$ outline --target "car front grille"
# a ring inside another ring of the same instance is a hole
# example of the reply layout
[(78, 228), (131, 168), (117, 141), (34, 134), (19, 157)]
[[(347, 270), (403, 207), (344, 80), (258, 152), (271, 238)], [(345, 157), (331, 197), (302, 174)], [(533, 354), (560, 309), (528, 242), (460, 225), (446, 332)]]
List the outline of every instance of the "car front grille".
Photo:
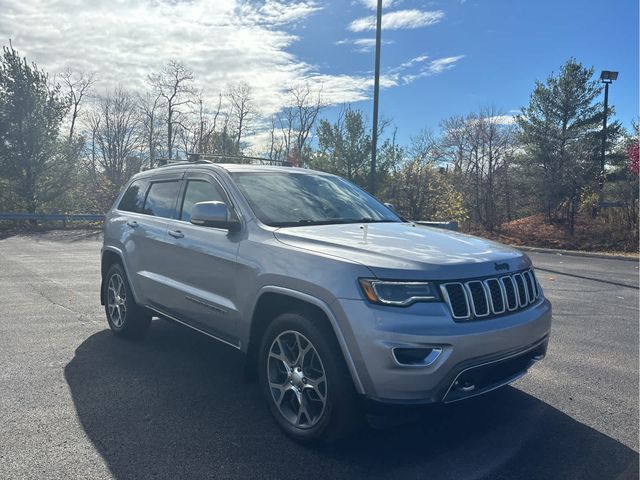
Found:
[(524, 271), (502, 276), (480, 279), (475, 279), (462, 282), (450, 282), (441, 284), (440, 288), (455, 320), (466, 320), (488, 318), (524, 309), (535, 302), (539, 297), (541, 292), (532, 268)]

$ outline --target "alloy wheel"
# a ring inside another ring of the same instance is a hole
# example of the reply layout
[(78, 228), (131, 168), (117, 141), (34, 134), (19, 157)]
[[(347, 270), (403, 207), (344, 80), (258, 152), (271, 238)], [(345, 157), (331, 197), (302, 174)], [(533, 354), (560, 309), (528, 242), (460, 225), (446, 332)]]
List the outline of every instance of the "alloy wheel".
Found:
[(126, 291), (123, 278), (118, 273), (114, 273), (109, 279), (108, 288), (107, 303), (109, 312), (109, 316), (112, 323), (116, 328), (120, 328), (124, 325), (126, 318)]
[(272, 398), (283, 417), (294, 426), (300, 428), (311, 428), (319, 422), (326, 408), (327, 396), (327, 384), (325, 372), (320, 356), (314, 346), (305, 336), (298, 332), (290, 330), (281, 333), (275, 338), (269, 350), (269, 355), (267, 363), (267, 377)]

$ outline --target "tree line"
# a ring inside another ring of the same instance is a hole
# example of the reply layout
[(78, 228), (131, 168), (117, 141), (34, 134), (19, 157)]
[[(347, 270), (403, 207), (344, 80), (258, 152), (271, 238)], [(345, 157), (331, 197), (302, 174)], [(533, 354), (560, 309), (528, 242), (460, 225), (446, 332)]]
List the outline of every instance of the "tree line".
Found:
[[(371, 151), (371, 127), (364, 111), (345, 104), (331, 120), (323, 115), (327, 106), (320, 87), (304, 83), (290, 87), (280, 111), (267, 117), (262, 114), (251, 86), (243, 81), (229, 86), (211, 106), (196, 87), (194, 74), (182, 62), (171, 60), (161, 71), (148, 74), (144, 91), (134, 91), (118, 86), (107, 92), (96, 92), (97, 74), (67, 70), (52, 78), (36, 64), (27, 62), (11, 45), (3, 48), (0, 64), (0, 211), (26, 211), (105, 212), (126, 181), (136, 172), (156, 166), (160, 159), (183, 159), (188, 152), (227, 155), (254, 155), (338, 174), (365, 188), (369, 183)], [(600, 85), (594, 77), (594, 71), (571, 58), (555, 73), (535, 84), (528, 103), (513, 117), (491, 107), (441, 120), (438, 131), (425, 129), (402, 145), (391, 119), (380, 121), (376, 195), (392, 203), (401, 214), (412, 219), (457, 220), (467, 229), (499, 230), (505, 222), (536, 213), (544, 214), (546, 221), (560, 224), (572, 235), (578, 214), (601, 215), (603, 201), (614, 200), (622, 213), (611, 219), (638, 235), (638, 124), (628, 133), (617, 120), (608, 124), (605, 173), (600, 168), (603, 111)]]

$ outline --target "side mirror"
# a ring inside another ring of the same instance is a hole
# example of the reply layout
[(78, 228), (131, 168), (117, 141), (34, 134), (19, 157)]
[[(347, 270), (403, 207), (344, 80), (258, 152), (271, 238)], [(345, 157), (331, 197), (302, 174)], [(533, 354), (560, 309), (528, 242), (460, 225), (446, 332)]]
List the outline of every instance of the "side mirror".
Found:
[(197, 202), (192, 208), (190, 222), (195, 225), (203, 226), (226, 229), (230, 231), (235, 231), (239, 230), (240, 226), (239, 222), (231, 220), (230, 219), (229, 211), (225, 203), (217, 201), (207, 201), (205, 202)]

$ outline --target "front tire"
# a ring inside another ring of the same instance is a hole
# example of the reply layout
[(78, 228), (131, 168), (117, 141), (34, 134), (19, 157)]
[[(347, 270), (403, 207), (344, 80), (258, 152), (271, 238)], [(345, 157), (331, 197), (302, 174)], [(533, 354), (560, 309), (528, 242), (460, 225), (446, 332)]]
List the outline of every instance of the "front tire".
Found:
[(106, 292), (105, 293), (105, 310), (108, 323), (112, 332), (119, 337), (131, 339), (138, 339), (144, 336), (150, 325), (151, 321), (151, 316), (149, 312), (136, 304), (124, 270), (120, 264), (113, 264), (107, 272), (105, 283)]
[(287, 435), (299, 442), (306, 443), (334, 441), (349, 434), (363, 422), (358, 407), (358, 399), (349, 373), (334, 335), (330, 328), (320, 320), (310, 318), (300, 313), (285, 313), (275, 318), (265, 332), (260, 349), (258, 371), (261, 388), (274, 418)]

